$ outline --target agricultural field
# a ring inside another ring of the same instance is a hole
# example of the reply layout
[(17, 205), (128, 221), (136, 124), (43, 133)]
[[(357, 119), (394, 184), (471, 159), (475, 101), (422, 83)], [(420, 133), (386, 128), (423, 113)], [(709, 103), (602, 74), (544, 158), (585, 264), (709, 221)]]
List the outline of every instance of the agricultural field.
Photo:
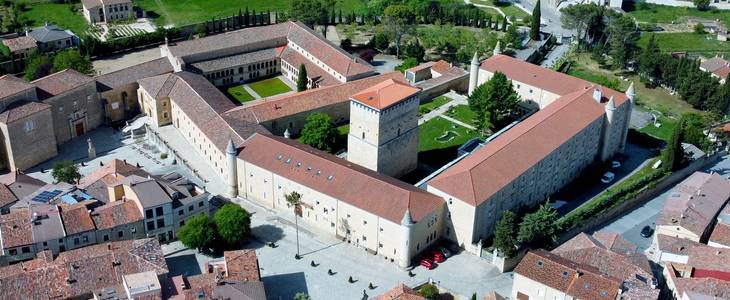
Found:
[[(177, 26), (197, 23), (209, 20), (213, 18), (225, 17), (238, 14), (239, 10), (244, 10), (247, 8), (251, 11), (263, 12), (264, 11), (287, 11), (290, 7), (291, 0), (249, 0), (232, 3), (230, 0), (136, 0), (135, 5), (147, 11), (149, 15), (156, 16), (155, 23), (159, 25), (164, 25), (173, 24)], [(359, 12), (367, 8), (362, 0), (343, 0), (338, 2), (336, 9), (345, 12), (349, 12), (354, 11)]]

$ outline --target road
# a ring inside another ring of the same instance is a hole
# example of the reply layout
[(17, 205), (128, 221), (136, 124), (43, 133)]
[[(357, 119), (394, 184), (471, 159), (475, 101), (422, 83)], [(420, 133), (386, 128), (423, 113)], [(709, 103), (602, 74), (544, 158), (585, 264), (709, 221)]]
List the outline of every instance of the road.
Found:
[[(616, 232), (622, 235), (627, 240), (636, 244), (641, 251), (645, 250), (651, 245), (651, 238), (644, 238), (640, 236), (640, 232), (643, 227), (649, 225), (655, 227), (655, 222), (664, 205), (665, 201), (671, 190), (672, 189), (668, 189), (646, 203), (636, 208), (630, 212), (613, 220), (596, 230), (597, 231), (603, 231)], [(706, 172), (715, 172), (727, 176), (730, 172), (730, 156), (726, 156), (722, 159), (704, 170)]]
[[(541, 1), (541, 24), (543, 24), (542, 31), (560, 35), (565, 36), (571, 36), (575, 34), (575, 31), (569, 29), (563, 28), (560, 19), (560, 13), (557, 8), (549, 3), (551, 1)], [(515, 5), (524, 7), (526, 10), (531, 12), (533, 9), (537, 0), (515, 0)]]

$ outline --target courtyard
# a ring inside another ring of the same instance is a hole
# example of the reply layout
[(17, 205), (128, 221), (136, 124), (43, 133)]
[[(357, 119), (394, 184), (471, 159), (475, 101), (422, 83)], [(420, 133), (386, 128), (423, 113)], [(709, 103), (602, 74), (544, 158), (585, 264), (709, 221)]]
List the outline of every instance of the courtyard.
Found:
[(258, 99), (265, 98), (273, 96), (292, 92), (295, 89), (294, 84), (284, 77), (281, 76), (271, 78), (244, 84), (235, 85), (225, 88), (225, 93), (236, 102), (243, 104), (244, 103)]

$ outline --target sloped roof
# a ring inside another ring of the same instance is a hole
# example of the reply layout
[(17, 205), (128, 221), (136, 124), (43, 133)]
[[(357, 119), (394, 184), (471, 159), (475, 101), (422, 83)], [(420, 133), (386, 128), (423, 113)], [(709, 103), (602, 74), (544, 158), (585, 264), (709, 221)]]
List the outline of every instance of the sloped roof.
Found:
[(108, 229), (123, 225), (132, 223), (143, 220), (143, 216), (135, 202), (131, 201), (125, 201), (114, 201), (95, 209), (93, 219), (96, 227), (100, 230)]
[(42, 187), (46, 185), (46, 183), (40, 180), (25, 174), (18, 170), (11, 172), (6, 174), (0, 175), (0, 183), (7, 185), (14, 194), (20, 199), (24, 198), (33, 193)]
[(23, 101), (14, 103), (7, 109), (0, 114), (0, 122), (7, 124), (9, 124), (22, 119), (29, 116), (41, 111), (52, 108), (48, 104), (37, 102), (31, 102)]
[(375, 300), (425, 300), (426, 298), (420, 295), (414, 290), (402, 283), (392, 289), (381, 295), (376, 297)]
[(250, 249), (243, 249), (245, 250), (227, 251), (224, 252), (226, 279), (244, 282), (247, 281), (261, 281), (257, 256), (255, 251)]
[(31, 90), (35, 88), (33, 85), (21, 79), (10, 74), (0, 76), (0, 100), (13, 95)]
[(262, 134), (256, 134), (249, 138), (243, 145), (238, 157), (243, 160), (337, 199), (386, 219), (397, 224), (401, 221), (406, 211), (410, 211), (414, 222), (419, 220), (443, 204), (443, 199), (411, 185), (378, 173), (332, 155), (284, 138)]
[(709, 241), (720, 244), (725, 246), (730, 247), (730, 225), (721, 223), (717, 223), (709, 239)]
[(413, 87), (408, 84), (396, 81), (392, 79), (387, 79), (387, 80), (372, 86), (357, 93), (352, 95), (352, 99), (361, 103), (379, 110), (383, 110), (400, 102), (418, 93), (421, 89)]
[(74, 37), (65, 30), (60, 28), (55, 25), (46, 25), (39, 27), (34, 28), (28, 33), (32, 38), (38, 42), (46, 43), (68, 38)]
[(506, 75), (507, 78), (518, 81), (549, 91), (558, 95), (564, 95), (589, 88), (596, 84), (569, 75), (513, 58), (507, 55), (497, 54), (482, 62), (480, 68), (493, 73), (498, 71)]
[(3, 207), (14, 203), (19, 200), (18, 199), (12, 192), (8, 186), (4, 184), (0, 184), (0, 207)]
[(120, 87), (142, 79), (162, 74), (174, 72), (168, 58), (163, 57), (157, 59), (125, 68), (120, 70), (95, 77), (98, 84), (99, 91), (101, 92)]
[(680, 226), (701, 237), (708, 228), (730, 197), (730, 182), (717, 173), (711, 174), (700, 172), (695, 172), (672, 189), (656, 222), (657, 226)]
[(42, 99), (50, 98), (88, 83), (94, 81), (94, 79), (86, 75), (71, 69), (66, 69), (55, 73), (36, 80), (31, 82), (33, 84), (39, 89), (38, 97)]
[(6, 249), (20, 246), (33, 244), (33, 236), (31, 226), (31, 210), (23, 209), (21, 210), (16, 210), (12, 211), (8, 214), (0, 215), (0, 236), (2, 239), (2, 247)]
[(96, 229), (93, 221), (89, 212), (85, 205), (77, 205), (61, 207), (61, 215), (64, 227), (67, 235), (70, 235), (87, 231), (91, 231)]
[(37, 48), (36, 41), (32, 37), (28, 36), (21, 36), (16, 38), (10, 39), (6, 39), (2, 40), (2, 43), (9, 48), (11, 52), (15, 52), (21, 50)]

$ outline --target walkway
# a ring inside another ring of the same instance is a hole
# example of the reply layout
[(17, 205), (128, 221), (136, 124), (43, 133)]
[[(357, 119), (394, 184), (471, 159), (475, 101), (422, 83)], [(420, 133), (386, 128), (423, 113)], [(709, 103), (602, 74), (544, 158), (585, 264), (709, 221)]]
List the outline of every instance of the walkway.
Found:
[(247, 85), (249, 84), (244, 84), (243, 87), (246, 92), (247, 92), (256, 99), (261, 99), (262, 97), (258, 94), (251, 88)]
[(477, 130), (473, 126), (460, 121), (446, 115), (445, 114), (450, 108), (459, 105), (468, 105), (468, 102), (466, 96), (458, 94), (453, 91), (451, 91), (441, 96), (444, 96), (452, 100), (424, 115), (419, 118), (418, 124), (420, 125), (428, 121), (437, 117), (441, 117), (459, 125), (467, 128), (473, 130)]
[[(464, 0), (465, 4), (469, 5), (473, 5), (477, 7), (489, 8), (497, 11), (502, 17), (506, 17), (506, 14), (498, 7), (490, 5), (487, 5), (474, 3), (469, 0)], [(507, 22), (512, 25), (512, 21), (507, 18)]]

